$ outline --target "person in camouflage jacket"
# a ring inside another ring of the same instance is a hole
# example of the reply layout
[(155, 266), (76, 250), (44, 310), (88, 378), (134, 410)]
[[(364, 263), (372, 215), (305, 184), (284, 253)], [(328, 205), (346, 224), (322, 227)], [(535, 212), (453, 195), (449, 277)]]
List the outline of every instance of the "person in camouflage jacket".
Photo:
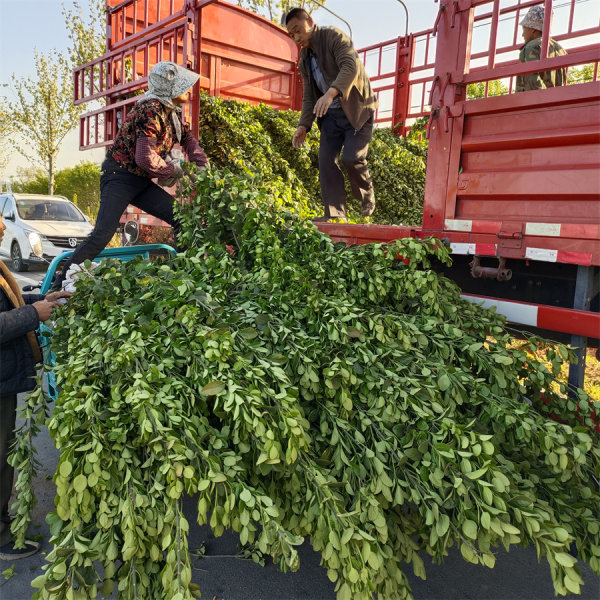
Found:
[[(525, 43), (521, 48), (519, 58), (520, 63), (540, 60), (541, 54), (542, 33), (544, 24), (544, 6), (533, 6), (521, 22), (523, 36)], [(567, 72), (566, 68), (517, 76), (515, 92), (520, 92), (561, 86), (566, 84)], [(565, 55), (566, 51), (554, 39), (549, 39), (548, 58)]]

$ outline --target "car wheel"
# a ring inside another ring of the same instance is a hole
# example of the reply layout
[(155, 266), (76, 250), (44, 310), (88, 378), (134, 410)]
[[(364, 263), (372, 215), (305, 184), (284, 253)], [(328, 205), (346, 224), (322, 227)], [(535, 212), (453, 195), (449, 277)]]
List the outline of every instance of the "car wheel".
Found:
[(18, 242), (14, 242), (11, 248), (11, 258), (13, 267), (15, 271), (20, 272), (24, 272), (28, 270), (28, 266), (24, 263), (20, 247)]

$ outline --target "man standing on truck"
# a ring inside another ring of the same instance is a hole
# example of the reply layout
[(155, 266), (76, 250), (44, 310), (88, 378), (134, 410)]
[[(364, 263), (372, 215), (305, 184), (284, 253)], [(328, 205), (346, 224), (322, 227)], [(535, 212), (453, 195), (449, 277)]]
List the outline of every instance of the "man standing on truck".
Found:
[(363, 216), (370, 216), (375, 208), (374, 191), (367, 164), (368, 145), (371, 139), (377, 100), (372, 91), (370, 81), (350, 39), (341, 31), (333, 27), (318, 27), (304, 8), (294, 8), (287, 13), (285, 23), (289, 34), (301, 48), (299, 65), (303, 80), (302, 110), (298, 127), (293, 136), (292, 143), (297, 149), (304, 143), (306, 135), (316, 117), (321, 132), (319, 154), (319, 170), (322, 200), (324, 205), (324, 216), (314, 220), (321, 221), (346, 217), (346, 197), (344, 177), (337, 162), (343, 147), (343, 163), (347, 171), (353, 195), (361, 202)]
[[(148, 91), (131, 110), (119, 130), (102, 166), (100, 185), (100, 205), (94, 229), (75, 251), (53, 283), (52, 289), (60, 289), (70, 266), (96, 257), (105, 247), (115, 233), (121, 216), (129, 203), (170, 224), (177, 234), (177, 224), (174, 218), (173, 197), (161, 186), (170, 187), (184, 174), (180, 162), (172, 155), (173, 146), (178, 142), (187, 155), (190, 162), (194, 162), (201, 168), (207, 164), (208, 159), (187, 125), (180, 120), (182, 107), (189, 98), (189, 91), (199, 78), (198, 74), (169, 61), (162, 61), (153, 66), (148, 79)], [(158, 178), (158, 186), (151, 178)]]
[[(521, 22), (523, 38), (525, 42), (520, 51), (519, 59), (521, 63), (540, 60), (541, 54), (542, 32), (543, 32), (545, 11), (543, 6), (534, 6), (528, 12)], [(561, 86), (566, 84), (567, 72), (566, 68), (517, 76), (515, 92), (520, 92)], [(547, 58), (566, 55), (566, 51), (553, 39), (549, 39)]]

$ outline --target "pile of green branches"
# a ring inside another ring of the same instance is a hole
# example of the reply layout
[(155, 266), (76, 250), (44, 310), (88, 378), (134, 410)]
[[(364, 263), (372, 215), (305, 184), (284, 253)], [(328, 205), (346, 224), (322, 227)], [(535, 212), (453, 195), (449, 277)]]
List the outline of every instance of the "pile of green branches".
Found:
[[(199, 138), (207, 154), (214, 165), (236, 173), (258, 175), (266, 185), (271, 182), (284, 183), (288, 186), (296, 208), (303, 216), (323, 214), (318, 174), (319, 133), (316, 123), (308, 134), (305, 145), (298, 149), (292, 147), (291, 140), (299, 120), (299, 113), (292, 111), (278, 111), (266, 105), (255, 106), (230, 100), (224, 100), (201, 92), (199, 99)], [(369, 149), (368, 161), (376, 197), (376, 209), (370, 221), (382, 224), (417, 225), (421, 223), (424, 193), (427, 146), (423, 127), (418, 124), (406, 139), (393, 134), (389, 128), (376, 129)], [(349, 219), (360, 221), (360, 202), (354, 199), (347, 183), (347, 202)]]
[[(441, 562), (455, 543), (466, 561), (492, 568), (498, 546), (533, 545), (548, 564), (557, 594), (577, 593), (582, 580), (570, 546), (598, 573), (600, 566), (598, 474), (600, 451), (588, 428), (590, 409), (586, 396), (579, 392), (580, 421), (575, 419), (561, 396), (552, 391), (553, 373), (521, 349), (510, 349), (502, 317), (462, 300), (457, 286), (431, 269), (432, 260), (449, 261), (448, 251), (434, 239), (352, 247), (336, 244), (273, 198), (272, 182), (211, 169), (198, 175), (181, 193), (196, 200), (180, 209), (184, 252), (167, 261), (108, 261), (78, 282), (76, 293), (61, 313), (52, 342), (61, 392), (48, 426), (61, 455), (55, 476), (57, 509), (49, 516), (53, 546), (43, 575), (34, 580), (37, 598), (95, 598), (99, 591), (109, 596), (117, 586), (121, 600), (188, 599), (199, 593), (192, 577), (182, 499), (187, 494), (195, 499), (199, 524), (208, 523), (217, 537), (230, 528), (239, 534), (240, 542), (272, 557), (284, 569), (298, 569), (297, 546), (306, 539), (321, 556), (321, 563), (336, 586), (338, 599), (411, 598), (406, 568), (425, 578), (424, 553)], [(543, 395), (549, 399), (548, 410), (570, 420), (568, 426), (543, 417), (530, 405)]]

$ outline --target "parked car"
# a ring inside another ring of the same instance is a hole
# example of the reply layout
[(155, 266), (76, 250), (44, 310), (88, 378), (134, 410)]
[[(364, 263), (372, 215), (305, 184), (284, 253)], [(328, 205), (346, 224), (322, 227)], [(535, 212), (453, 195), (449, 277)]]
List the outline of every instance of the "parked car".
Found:
[[(52, 259), (63, 252), (75, 249), (82, 240), (91, 232), (93, 228), (87, 216), (74, 204), (62, 196), (57, 196), (30, 194), (5, 193), (0, 195), (0, 209), (6, 229), (0, 248), (0, 257), (10, 257), (15, 271), (27, 271), (29, 264), (39, 264)], [(43, 258), (36, 256), (33, 252), (32, 246), (41, 243), (43, 251)]]

